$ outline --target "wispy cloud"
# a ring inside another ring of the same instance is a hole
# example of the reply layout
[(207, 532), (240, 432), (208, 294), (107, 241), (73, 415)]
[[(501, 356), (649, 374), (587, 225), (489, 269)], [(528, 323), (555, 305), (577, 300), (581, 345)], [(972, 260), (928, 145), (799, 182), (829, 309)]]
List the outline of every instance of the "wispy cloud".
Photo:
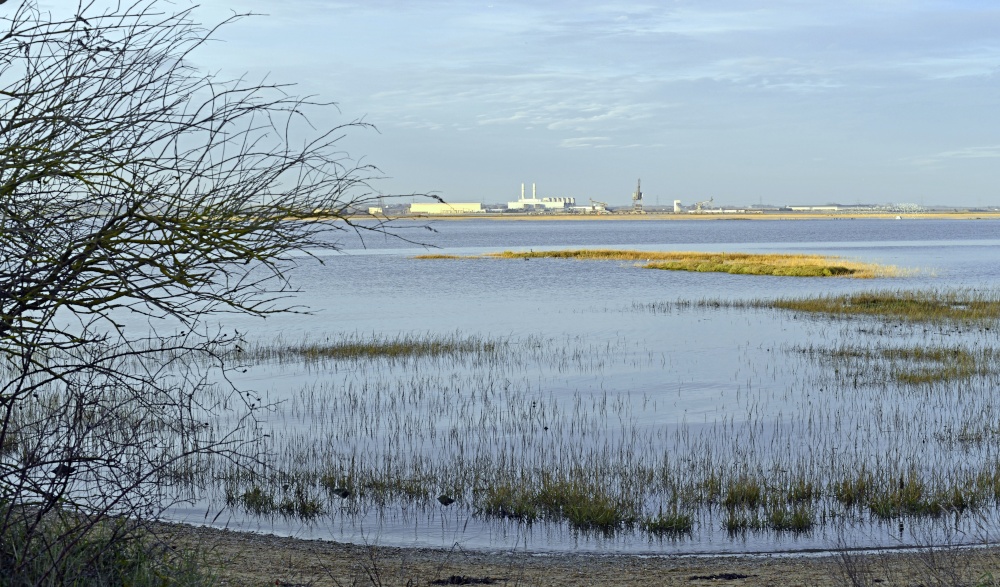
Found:
[(610, 137), (576, 137), (563, 139), (560, 143), (560, 147), (565, 148), (585, 148), (604, 147), (608, 146), (608, 141), (610, 141)]
[(972, 147), (950, 151), (941, 152), (934, 157), (940, 159), (967, 159), (990, 158), (1000, 158), (1000, 145), (992, 145), (994, 146)]
[(997, 145), (970, 147), (942, 152), (932, 155), (907, 159), (909, 163), (919, 166), (938, 166), (948, 161), (970, 159), (989, 159), (1000, 158), (1000, 144)]
[(663, 146), (662, 144), (654, 143), (649, 144), (637, 143), (613, 143), (611, 137), (573, 137), (562, 139), (559, 143), (559, 148), (570, 149), (619, 149), (654, 148)]

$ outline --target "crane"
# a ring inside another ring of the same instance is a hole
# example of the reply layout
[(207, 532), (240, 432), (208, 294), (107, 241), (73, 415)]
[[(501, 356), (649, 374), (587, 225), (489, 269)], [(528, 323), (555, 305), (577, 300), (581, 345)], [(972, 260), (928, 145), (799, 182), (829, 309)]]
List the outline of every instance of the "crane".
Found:
[(643, 208), (642, 200), (641, 183), (641, 177), (637, 183), (637, 187), (635, 191), (632, 196), (632, 213), (636, 214), (640, 214), (644, 213)]
[(704, 201), (697, 202), (695, 205), (695, 213), (701, 213), (703, 210), (703, 205), (708, 205), (712, 203), (714, 199), (714, 197), (708, 200)]

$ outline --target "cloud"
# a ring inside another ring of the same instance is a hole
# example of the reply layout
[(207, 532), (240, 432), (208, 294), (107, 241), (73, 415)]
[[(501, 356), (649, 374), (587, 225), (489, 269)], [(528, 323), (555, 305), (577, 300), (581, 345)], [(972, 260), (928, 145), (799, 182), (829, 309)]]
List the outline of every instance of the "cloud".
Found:
[(574, 138), (567, 138), (562, 140), (559, 146), (563, 148), (572, 148), (599, 147), (606, 146), (607, 141), (610, 141), (610, 137), (576, 137)]
[(948, 151), (944, 151), (933, 155), (913, 158), (906, 160), (911, 164), (919, 166), (937, 166), (948, 161), (968, 159), (989, 159), (1000, 158), (1000, 145), (969, 147)]
[(934, 157), (940, 159), (967, 159), (990, 158), (1000, 158), (1000, 145), (992, 145), (994, 146), (972, 147), (940, 153)]
[(662, 144), (643, 144), (639, 143), (621, 144), (614, 144), (610, 143), (612, 137), (595, 136), (590, 137), (575, 137), (562, 139), (559, 144), (559, 148), (572, 149), (592, 148), (597, 149), (624, 149), (660, 147)]

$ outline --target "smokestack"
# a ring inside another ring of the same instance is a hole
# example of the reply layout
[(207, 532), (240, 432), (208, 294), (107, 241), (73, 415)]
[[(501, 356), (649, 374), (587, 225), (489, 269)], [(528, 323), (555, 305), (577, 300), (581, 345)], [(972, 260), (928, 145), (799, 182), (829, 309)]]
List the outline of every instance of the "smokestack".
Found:
[(536, 194), (535, 183), (532, 183), (532, 198), (533, 200), (536, 199)]
[(521, 191), (520, 200), (524, 201), (524, 184), (522, 181), (521, 187)]

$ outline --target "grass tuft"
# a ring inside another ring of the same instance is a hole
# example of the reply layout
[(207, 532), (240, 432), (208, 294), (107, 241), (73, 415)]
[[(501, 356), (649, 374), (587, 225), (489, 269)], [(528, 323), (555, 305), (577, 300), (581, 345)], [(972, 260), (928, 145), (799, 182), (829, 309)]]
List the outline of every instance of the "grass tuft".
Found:
[(756, 479), (748, 477), (741, 477), (730, 482), (727, 488), (726, 495), (723, 505), (730, 509), (738, 507), (749, 508), (755, 508), (763, 503), (764, 497), (764, 492), (760, 482)]
[(530, 523), (540, 519), (567, 522), (572, 528), (580, 530), (594, 530), (609, 534), (617, 530), (634, 526), (639, 519), (637, 505), (622, 497), (614, 496), (601, 486), (578, 479), (564, 479), (545, 476), (536, 487), (514, 487), (502, 485), (489, 487), (481, 491), (477, 501), (478, 512), (481, 516), (516, 520)]
[(642, 528), (648, 533), (657, 536), (665, 536), (676, 537), (692, 533), (693, 529), (693, 516), (689, 514), (682, 514), (675, 509), (665, 514), (661, 511), (655, 518), (649, 517), (642, 522)]

